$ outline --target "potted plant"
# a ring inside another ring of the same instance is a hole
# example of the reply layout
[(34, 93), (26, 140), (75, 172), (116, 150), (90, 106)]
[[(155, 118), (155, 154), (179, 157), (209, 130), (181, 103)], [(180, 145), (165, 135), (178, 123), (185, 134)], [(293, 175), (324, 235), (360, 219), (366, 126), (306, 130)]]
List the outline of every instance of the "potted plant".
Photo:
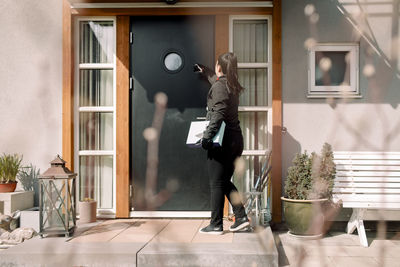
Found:
[(91, 198), (85, 198), (81, 201), (79, 201), (79, 222), (81, 223), (85, 223), (96, 222), (97, 210), (97, 201)]
[(27, 167), (22, 168), (18, 176), (18, 180), (21, 182), (22, 186), (25, 191), (33, 191), (34, 193), (34, 207), (38, 207), (39, 205), (39, 181), (38, 176), (40, 175), (40, 171), (37, 167), (32, 164), (31, 164)]
[(17, 183), (16, 178), (21, 168), (22, 157), (17, 154), (12, 155), (6, 154), (2, 154), (4, 155), (0, 157), (0, 193), (9, 192), (14, 192), (17, 185)]
[[(293, 166), (289, 167), (288, 174), (285, 184), (285, 197), (282, 197), (286, 223), (289, 229), (289, 233), (294, 235), (317, 236), (322, 234), (324, 219), (321, 210), (321, 205), (323, 205), (331, 198), (332, 194), (333, 183), (336, 173), (336, 167), (333, 161), (333, 154), (331, 146), (325, 142), (322, 149), (320, 156), (313, 152), (310, 156), (306, 151), (296, 155), (293, 161)], [(320, 227), (310, 227), (315, 226), (316, 221)]]

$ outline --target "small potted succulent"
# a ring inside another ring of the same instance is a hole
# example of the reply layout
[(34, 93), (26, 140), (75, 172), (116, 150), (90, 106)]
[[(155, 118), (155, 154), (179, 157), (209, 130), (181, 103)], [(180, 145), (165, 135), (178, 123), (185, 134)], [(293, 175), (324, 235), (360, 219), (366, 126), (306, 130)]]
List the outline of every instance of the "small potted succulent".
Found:
[(33, 191), (34, 193), (34, 207), (38, 207), (39, 205), (39, 181), (38, 176), (40, 175), (40, 171), (37, 167), (32, 164), (28, 165), (30, 166), (24, 167), (22, 168), (18, 176), (18, 180), (19, 180), (22, 186), (25, 191)]
[(9, 192), (14, 192), (16, 188), (17, 184), (16, 178), (21, 169), (22, 156), (21, 156), (17, 154), (12, 155), (8, 154), (2, 154), (4, 155), (0, 157), (0, 193)]
[(332, 196), (333, 183), (336, 173), (336, 167), (333, 161), (333, 154), (331, 146), (325, 142), (320, 155), (313, 152), (310, 156), (307, 152), (301, 153), (296, 155), (293, 161), (293, 165), (288, 170), (288, 175), (285, 184), (285, 197), (282, 197), (284, 209), (285, 219), (290, 234), (306, 236), (320, 236), (322, 233), (323, 225), (320, 227), (312, 227), (310, 226), (318, 220), (322, 225), (324, 222), (323, 214), (320, 209), (315, 208), (325, 204)]

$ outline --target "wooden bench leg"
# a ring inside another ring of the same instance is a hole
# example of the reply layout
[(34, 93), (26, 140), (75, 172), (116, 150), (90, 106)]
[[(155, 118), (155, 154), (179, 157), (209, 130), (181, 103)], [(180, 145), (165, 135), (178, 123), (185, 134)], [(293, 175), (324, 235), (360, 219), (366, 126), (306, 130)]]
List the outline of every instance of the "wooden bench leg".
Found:
[(363, 215), (365, 211), (365, 209), (360, 209), (354, 208), (350, 219), (347, 226), (347, 233), (350, 234), (354, 232), (356, 228), (360, 239), (360, 244), (365, 247), (368, 247), (368, 241), (366, 235), (365, 228), (363, 222)]

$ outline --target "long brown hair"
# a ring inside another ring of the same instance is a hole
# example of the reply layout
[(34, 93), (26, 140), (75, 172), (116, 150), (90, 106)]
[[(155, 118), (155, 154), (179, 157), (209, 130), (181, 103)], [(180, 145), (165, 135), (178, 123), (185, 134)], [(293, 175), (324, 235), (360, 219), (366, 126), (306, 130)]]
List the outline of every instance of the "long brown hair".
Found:
[(227, 79), (227, 83), (228, 89), (232, 91), (235, 95), (239, 95), (244, 89), (240, 84), (238, 80), (237, 65), (237, 57), (232, 53), (228, 52), (228, 53), (223, 54), (218, 57), (218, 65), (220, 65), (222, 69), (222, 72), (226, 75)]

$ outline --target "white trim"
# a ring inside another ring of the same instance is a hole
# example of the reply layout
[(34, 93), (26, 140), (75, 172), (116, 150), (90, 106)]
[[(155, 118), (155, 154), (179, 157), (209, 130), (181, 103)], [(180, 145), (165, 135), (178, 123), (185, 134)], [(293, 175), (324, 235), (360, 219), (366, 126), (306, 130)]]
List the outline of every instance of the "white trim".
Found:
[(116, 215), (114, 214), (107, 214), (97, 213), (96, 217), (99, 219), (116, 219)]
[[(77, 17), (74, 22), (75, 44), (74, 42), (75, 52), (74, 95), (74, 160), (75, 172), (79, 174), (79, 156), (113, 156), (113, 207), (110, 209), (98, 209), (98, 216), (101, 218), (115, 218), (116, 208), (116, 34), (117, 30), (116, 17), (112, 16), (107, 17), (101, 16), (94, 17)], [(112, 21), (114, 28), (114, 48), (113, 63), (99, 63), (79, 64), (79, 40), (80, 42), (79, 23), (82, 21)], [(113, 146), (114, 150), (110, 151), (79, 151), (79, 116), (80, 112), (113, 112)], [(113, 69), (113, 107), (79, 107), (79, 71), (82, 69)], [(80, 197), (79, 184), (79, 176), (76, 184), (77, 200)]]
[[(238, 62), (238, 69), (267, 69), (267, 88), (265, 88), (268, 97), (268, 101), (267, 106), (239, 106), (239, 112), (267, 112), (267, 129), (265, 133), (267, 140), (267, 148), (271, 149), (272, 143), (272, 66), (273, 68), (272, 61), (272, 16), (256, 15), (237, 15), (229, 17), (229, 51), (233, 53), (233, 24), (234, 20), (260, 20), (267, 21), (268, 32), (267, 49), (267, 61), (259, 63)], [(268, 150), (246, 150), (241, 154), (244, 156), (265, 156)], [(267, 200), (268, 196), (267, 190), (265, 191), (263, 196), (264, 200)], [(249, 190), (248, 186), (245, 185), (245, 191)], [(230, 205), (230, 212), (232, 211), (232, 207)], [(248, 177), (250, 178), (250, 182), (253, 177)]]
[(238, 109), (239, 112), (272, 112), (272, 107), (264, 106), (239, 106)]
[(211, 8), (226, 7), (234, 8), (253, 7), (258, 7), (262, 8), (269, 7), (273, 7), (273, 1), (255, 1), (251, 2), (179, 2), (173, 5), (170, 5), (162, 2), (158, 3), (147, 3), (149, 2), (141, 3), (77, 3), (71, 4), (71, 9), (80, 9), (103, 8), (163, 8), (167, 9), (182, 8), (203, 8), (207, 7)]
[(100, 106), (95, 106), (91, 107), (80, 107), (79, 106), (78, 111), (82, 113), (83, 112), (115, 112), (115, 108), (114, 107)]
[(267, 152), (267, 150), (244, 150), (242, 154), (242, 156), (265, 156)]
[[(268, 24), (268, 52), (267, 50), (268, 55), (267, 62), (257, 63), (248, 63), (238, 62), (238, 68), (267, 68), (267, 75), (268, 83), (267, 87), (268, 101), (268, 107), (252, 106), (239, 106), (239, 112), (267, 112), (267, 137), (268, 147), (272, 147), (272, 61), (272, 15), (233, 15), (229, 17), (229, 51), (233, 53), (233, 20), (267, 20)], [(243, 152), (243, 155), (248, 156), (260, 156), (265, 155), (266, 150), (247, 150)]]
[(80, 64), (79, 65), (79, 69), (114, 69), (114, 65), (116, 64), (110, 63), (82, 63)]
[[(272, 44), (270, 37), (271, 36), (272, 38), (272, 26), (271, 28), (272, 22), (272, 16), (270, 15), (231, 15), (233, 16), (229, 16), (229, 51), (233, 53), (233, 21), (236, 20), (267, 20), (268, 22), (268, 45)], [(268, 53), (268, 62), (272, 62), (270, 53)]]
[(114, 113), (113, 128), (113, 153), (114, 151), (113, 160), (113, 207), (112, 211), (115, 215), (116, 211), (116, 196), (117, 180), (116, 176), (117, 176), (116, 162), (117, 158), (116, 154), (117, 144), (117, 114), (116, 110), (117, 104), (117, 58), (116, 54), (117, 52), (117, 22), (116, 17), (113, 18), (114, 24), (114, 45), (115, 43), (114, 50), (114, 55), (113, 59), (114, 63), (113, 78), (114, 76), (113, 83), (113, 87), (114, 91), (113, 98)]
[(112, 149), (111, 151), (105, 150), (100, 150), (96, 151), (92, 150), (82, 150), (80, 151), (79, 152), (79, 156), (114, 156), (114, 152)]
[[(310, 98), (336, 97), (337, 98), (361, 98), (359, 90), (359, 43), (319, 43), (309, 49), (308, 70), (308, 92), (307, 97)], [(341, 51), (350, 53), (349, 61), (350, 73), (350, 85), (328, 86), (319, 86), (315, 85), (315, 55), (316, 51)]]
[(211, 216), (211, 212), (209, 211), (187, 211), (189, 212), (183, 211), (131, 211), (130, 213), (130, 217), (133, 218), (141, 218), (145, 217), (156, 218), (210, 218)]
[(238, 63), (238, 68), (240, 69), (244, 68), (245, 69), (264, 68), (269, 68), (271, 67), (271, 63), (269, 62), (267, 63)]
[(317, 99), (318, 98), (325, 98), (329, 97), (334, 98), (349, 98), (359, 99), (364, 98), (360, 95), (350, 94), (345, 92), (339, 93), (337, 92), (335, 93), (332, 92), (328, 94), (325, 93), (325, 94), (320, 93), (322, 94), (313, 93), (312, 95), (307, 95), (307, 98), (311, 99), (313, 98)]
[(271, 112), (268, 112), (267, 117), (268, 122), (267, 126), (268, 130), (267, 136), (268, 140), (267, 139), (269, 149), (272, 150), (272, 134), (273, 130), (272, 107), (272, 100), (273, 96), (272, 94), (273, 88), (272, 79), (273, 81), (272, 65), (273, 59), (272, 34), (273, 30), (272, 29), (272, 16), (269, 16), (268, 19), (268, 61), (271, 65), (272, 66), (268, 68), (268, 104), (271, 108)]

